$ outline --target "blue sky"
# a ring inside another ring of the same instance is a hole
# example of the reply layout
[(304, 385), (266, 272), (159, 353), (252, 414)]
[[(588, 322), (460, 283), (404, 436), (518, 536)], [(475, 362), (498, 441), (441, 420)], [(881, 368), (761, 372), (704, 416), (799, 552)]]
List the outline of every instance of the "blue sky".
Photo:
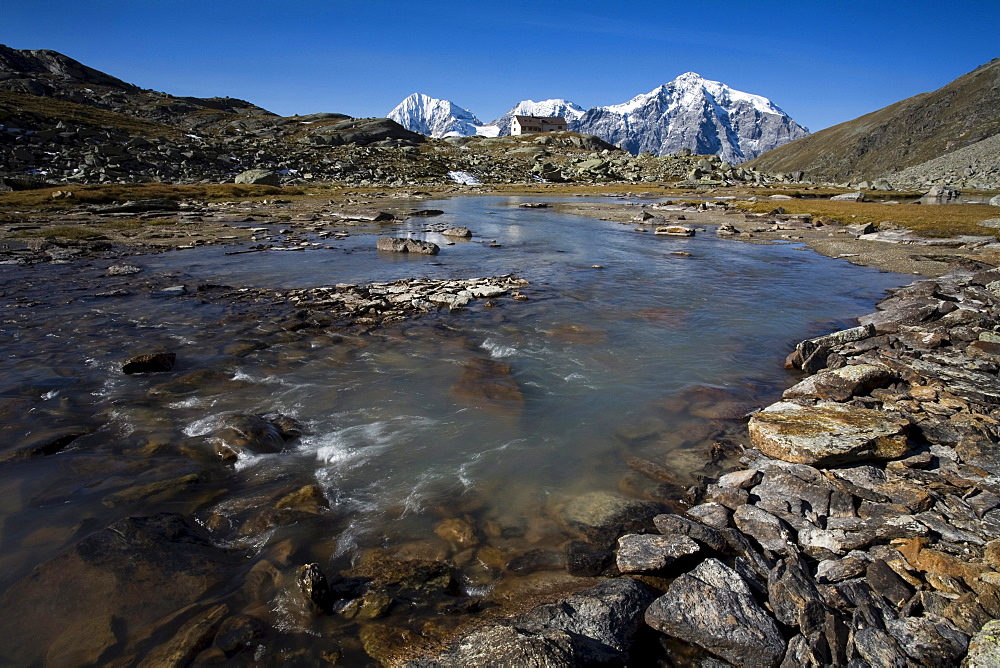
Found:
[(1000, 55), (1000, 0), (940, 2), (797, 2), (667, 1), (571, 2), (563, 0), (493, 2), (488, 4), (410, 0), (299, 1), (255, 0), (228, 2), (170, 0), (3, 0), (0, 10), (0, 43), (16, 48), (57, 50), (93, 67), (140, 86), (179, 95), (239, 97), (283, 115), (331, 111), (358, 116), (382, 116), (413, 91), (450, 99), (486, 121), (494, 120), (520, 99), (567, 98), (585, 107), (621, 103), (689, 71), (768, 98), (813, 131), (854, 118), (920, 92), (933, 90)]

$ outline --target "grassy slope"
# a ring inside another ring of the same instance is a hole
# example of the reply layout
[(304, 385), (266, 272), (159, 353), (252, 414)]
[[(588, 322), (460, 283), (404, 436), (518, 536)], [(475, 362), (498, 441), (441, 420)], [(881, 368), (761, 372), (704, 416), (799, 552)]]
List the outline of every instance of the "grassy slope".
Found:
[(934, 92), (920, 94), (861, 117), (821, 131), (773, 150), (746, 164), (750, 168), (773, 172), (805, 171), (808, 178), (815, 180), (844, 181), (875, 178), (905, 167), (915, 165), (1000, 133), (1000, 59), (996, 59)]
[(806, 213), (829, 218), (847, 224), (871, 223), (876, 225), (889, 222), (911, 229), (920, 234), (932, 237), (946, 237), (963, 234), (984, 236), (1000, 234), (1000, 230), (978, 226), (978, 222), (1000, 215), (998, 208), (986, 205), (923, 205), (905, 204), (893, 205), (863, 202), (841, 202), (825, 200), (787, 200), (778, 202), (739, 202), (739, 207), (752, 212), (765, 213), (779, 205), (789, 213)]
[(181, 136), (182, 132), (177, 128), (90, 106), (58, 100), (51, 98), (12, 92), (0, 91), (0, 123), (7, 124), (16, 119), (28, 117), (55, 123), (61, 120), (71, 123), (94, 128), (113, 128), (150, 139), (161, 137), (176, 138)]

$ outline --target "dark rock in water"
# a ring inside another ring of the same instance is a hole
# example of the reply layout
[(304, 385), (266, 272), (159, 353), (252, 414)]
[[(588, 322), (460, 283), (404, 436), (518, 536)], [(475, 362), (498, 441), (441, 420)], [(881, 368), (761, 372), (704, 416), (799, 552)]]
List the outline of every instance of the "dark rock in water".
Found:
[(321, 614), (327, 614), (332, 610), (333, 599), (327, 579), (320, 569), (317, 563), (302, 565), (297, 572), (296, 580), (300, 590), (310, 605)]
[(176, 353), (170, 352), (158, 352), (156, 353), (149, 353), (135, 356), (127, 360), (122, 366), (122, 370), (125, 374), (148, 373), (166, 372), (172, 370), (176, 361)]
[(608, 492), (596, 491), (572, 497), (561, 504), (556, 510), (557, 517), (570, 528), (581, 532), (595, 545), (610, 548), (621, 534), (631, 531), (647, 530), (652, 528), (652, 518), (659, 513), (662, 507), (658, 504), (629, 499)]
[(614, 554), (609, 550), (603, 549), (583, 541), (571, 541), (566, 548), (566, 571), (572, 575), (582, 577), (591, 577), (600, 575), (605, 572), (614, 560)]
[(9, 635), (0, 646), (0, 663), (7, 665), (58, 664), (81, 665), (98, 663), (104, 651), (135, 635), (136, 631), (194, 603), (228, 579), (239, 558), (213, 545), (202, 528), (178, 514), (165, 513), (149, 517), (123, 519), (89, 536), (55, 558), (36, 567), (32, 573), (9, 588), (0, 599), (0, 622)]
[(385, 252), (412, 253), (435, 255), (439, 253), (440, 249), (437, 245), (430, 242), (412, 239), (406, 239), (390, 237), (379, 237), (376, 244), (377, 250)]
[(522, 574), (545, 570), (559, 570), (565, 568), (566, 564), (565, 555), (554, 550), (548, 550), (539, 548), (527, 552), (511, 560), (506, 567), (509, 572)]
[(665, 595), (655, 600), (645, 613), (646, 624), (664, 633), (698, 645), (737, 666), (760, 667), (776, 666), (785, 654), (785, 641), (774, 619), (758, 604), (746, 582), (733, 570), (715, 559), (708, 559), (690, 573), (680, 576), (673, 582)]
[(524, 405), (524, 396), (512, 373), (510, 365), (485, 358), (473, 358), (465, 362), (460, 377), (451, 387), (451, 395), (457, 399), (488, 407), (519, 409)]
[(143, 666), (189, 665), (202, 650), (209, 645), (222, 621), (229, 612), (229, 607), (225, 604), (218, 604), (198, 614), (188, 621), (175, 633), (171, 639), (150, 651), (141, 661)]
[(395, 220), (395, 216), (389, 212), (378, 210), (368, 210), (353, 209), (337, 211), (330, 214), (333, 216), (345, 220), (355, 220), (371, 222), (386, 222)]
[(233, 615), (222, 621), (215, 635), (214, 643), (227, 657), (248, 648), (253, 640), (263, 635), (265, 630), (264, 624), (258, 619), (245, 615)]
[(432, 217), (444, 214), (444, 210), (430, 209), (415, 210), (408, 215), (418, 217)]
[(0, 462), (13, 459), (52, 455), (62, 451), (77, 439), (92, 432), (92, 429), (74, 427), (54, 433), (50, 433), (35, 439), (26, 445), (22, 445), (13, 452), (4, 456), (0, 456)]
[(261, 454), (280, 452), (286, 440), (285, 432), (277, 423), (262, 416), (243, 414), (228, 414), (220, 417), (215, 430), (211, 433), (210, 440), (214, 445), (216, 454), (224, 460), (233, 460), (243, 453)]
[(626, 578), (604, 580), (596, 586), (553, 604), (541, 606), (517, 618), (480, 629), (465, 636), (450, 650), (438, 656), (408, 664), (414, 666), (472, 666), (495, 667), (517, 666), (622, 665), (628, 661), (632, 640), (642, 625), (642, 612), (655, 596), (653, 590), (639, 582)]

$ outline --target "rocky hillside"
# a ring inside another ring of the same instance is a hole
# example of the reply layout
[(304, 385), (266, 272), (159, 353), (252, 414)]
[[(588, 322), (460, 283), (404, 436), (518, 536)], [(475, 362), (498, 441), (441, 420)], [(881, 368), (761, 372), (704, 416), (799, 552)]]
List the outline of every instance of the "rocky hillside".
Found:
[(713, 156), (633, 156), (593, 136), (569, 132), (513, 137), (452, 137), (431, 140), (386, 118), (358, 119), (334, 112), (284, 118), (245, 101), (226, 98), (189, 98), (141, 89), (52, 51), (21, 51), (0, 46), (0, 189), (33, 187), (48, 184), (165, 182), (172, 183), (228, 183), (247, 170), (267, 170), (269, 180), (285, 184), (334, 183), (355, 186), (405, 186), (446, 183), (468, 176), (483, 184), (555, 182), (681, 182), (692, 187), (744, 182), (759, 183), (767, 177), (750, 170), (735, 168)]
[[(1000, 57), (957, 79), (936, 91), (920, 94), (848, 122), (824, 130), (776, 149), (751, 162), (749, 166), (760, 170), (781, 172), (804, 171), (807, 179), (831, 182), (856, 182), (884, 177), (892, 182), (894, 174), (980, 142), (1000, 133)], [(945, 176), (944, 172), (929, 175), (920, 181), (932, 182)], [(990, 180), (994, 187), (1000, 185), (994, 162), (994, 175)]]

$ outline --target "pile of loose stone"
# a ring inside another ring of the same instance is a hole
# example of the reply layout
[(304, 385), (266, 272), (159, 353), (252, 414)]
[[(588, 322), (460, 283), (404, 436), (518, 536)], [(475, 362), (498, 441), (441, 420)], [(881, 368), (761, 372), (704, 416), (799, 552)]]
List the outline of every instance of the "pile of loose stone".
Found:
[(290, 291), (278, 295), (279, 299), (306, 311), (335, 317), (338, 321), (362, 325), (386, 325), (403, 320), (410, 316), (446, 308), (450, 310), (461, 309), (475, 300), (487, 300), (506, 295), (518, 300), (526, 298), (516, 289), (529, 285), (528, 281), (509, 275), (505, 276), (454, 280), (419, 278), (364, 285), (345, 284)]
[(681, 514), (660, 514), (618, 539), (611, 575), (624, 575), (561, 602), (472, 633), (434, 660), (438, 666), (483, 659), (485, 663), (626, 661), (652, 627), (673, 664), (693, 659), (676, 648), (677, 639), (736, 666), (921, 665), (997, 665), (1000, 605), (1000, 270), (961, 270), (897, 290), (854, 328), (802, 342), (786, 363), (812, 374), (785, 392), (782, 400), (751, 416), (743, 468), (727, 473), (696, 491), (695, 503)]

